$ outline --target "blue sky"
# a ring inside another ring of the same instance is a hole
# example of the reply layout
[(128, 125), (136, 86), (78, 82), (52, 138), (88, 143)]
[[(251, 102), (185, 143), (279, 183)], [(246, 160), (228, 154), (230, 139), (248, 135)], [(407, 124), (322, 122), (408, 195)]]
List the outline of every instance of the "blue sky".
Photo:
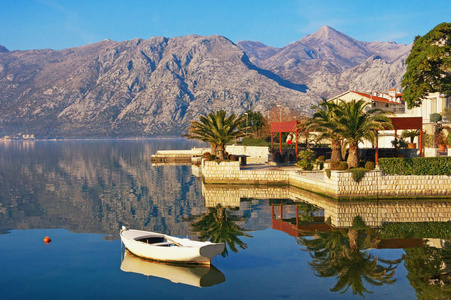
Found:
[(217, 34), (225, 36), (234, 42), (245, 40), (260, 41), (269, 46), (282, 47), (307, 35), (316, 31), (324, 25), (330, 26), (358, 40), (365, 41), (393, 41), (407, 44), (411, 43), (416, 35), (424, 35), (439, 23), (451, 21), (451, 0), (375, 1), (341, 0), (236, 0), (118, 0), (0, 0), (0, 44), (11, 50), (41, 49), (45, 48), (60, 49), (84, 45), (107, 39), (118, 41), (140, 38), (147, 39), (154, 36), (176, 37), (190, 34), (209, 35)]

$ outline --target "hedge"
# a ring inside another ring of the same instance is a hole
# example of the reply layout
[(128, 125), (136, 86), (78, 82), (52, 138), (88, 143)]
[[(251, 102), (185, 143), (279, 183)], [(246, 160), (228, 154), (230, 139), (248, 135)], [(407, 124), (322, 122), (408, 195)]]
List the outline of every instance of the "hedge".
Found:
[(451, 157), (417, 157), (413, 158), (380, 158), (378, 162), (380, 170), (385, 174), (396, 175), (451, 175)]
[(418, 223), (391, 223), (385, 224), (380, 232), (380, 237), (383, 239), (408, 238), (430, 238), (451, 239), (451, 222), (422, 222)]

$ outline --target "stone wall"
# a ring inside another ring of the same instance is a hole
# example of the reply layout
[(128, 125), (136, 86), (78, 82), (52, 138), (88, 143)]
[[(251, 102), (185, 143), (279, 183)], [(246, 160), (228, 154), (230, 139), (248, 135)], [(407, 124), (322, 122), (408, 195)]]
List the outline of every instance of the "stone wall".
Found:
[(395, 197), (406, 197), (451, 196), (451, 177), (442, 175), (385, 175), (379, 171), (370, 171), (366, 172), (364, 177), (358, 183), (353, 180), (351, 172), (341, 171), (331, 171), (331, 177), (328, 178), (325, 173), (322, 181), (319, 177), (316, 179), (311, 176), (295, 173), (290, 173), (290, 185), (313, 191), (333, 197)]
[(229, 154), (238, 155), (247, 155), (248, 157), (247, 159), (248, 163), (252, 164), (261, 163), (266, 163), (268, 162), (269, 154), (269, 147), (265, 146), (266, 147), (260, 146), (242, 146), (232, 145), (228, 145), (226, 146), (226, 150)]
[(216, 183), (239, 184), (281, 184), (289, 184), (289, 173), (279, 170), (268, 170), (264, 169), (250, 170), (240, 170), (240, 162), (222, 162), (208, 161), (202, 160), (202, 173), (205, 183)]
[(369, 197), (375, 198), (380, 197), (386, 198), (393, 197), (403, 197), (407, 198), (418, 197), (429, 197), (434, 196), (447, 197), (451, 196), (451, 177), (442, 175), (385, 175), (379, 171), (368, 171), (358, 183), (353, 180), (351, 172), (343, 171), (331, 171), (331, 176), (329, 179), (324, 171), (313, 172), (308, 172), (292, 171), (270, 168), (241, 169), (238, 162), (222, 162), (202, 161), (202, 173), (205, 183), (250, 184), (287, 184), (317, 193), (336, 198)]

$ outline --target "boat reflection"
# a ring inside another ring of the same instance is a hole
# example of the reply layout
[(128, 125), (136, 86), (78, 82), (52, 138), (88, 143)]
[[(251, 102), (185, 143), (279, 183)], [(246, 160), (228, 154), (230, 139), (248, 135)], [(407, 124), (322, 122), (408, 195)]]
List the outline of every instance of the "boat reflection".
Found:
[(208, 267), (204, 266), (184, 266), (172, 265), (144, 260), (134, 255), (127, 250), (125, 250), (124, 257), (120, 267), (122, 271), (135, 273), (155, 277), (163, 278), (175, 283), (180, 283), (192, 286), (201, 287), (207, 287), (219, 284), (225, 281), (225, 277), (223, 273), (213, 266)]

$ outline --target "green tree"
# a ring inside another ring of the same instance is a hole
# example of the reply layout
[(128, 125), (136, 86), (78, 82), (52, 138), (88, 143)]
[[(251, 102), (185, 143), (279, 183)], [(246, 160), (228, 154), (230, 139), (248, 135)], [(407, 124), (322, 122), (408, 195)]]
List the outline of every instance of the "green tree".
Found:
[(199, 121), (191, 121), (191, 125), (188, 129), (188, 134), (183, 135), (189, 139), (195, 139), (203, 141), (210, 144), (212, 149), (212, 153), (215, 153), (220, 159), (224, 159), (225, 145), (231, 142), (235, 141), (239, 138), (246, 136), (245, 128), (240, 129), (240, 125), (245, 121), (245, 115), (237, 116), (234, 113), (227, 117), (224, 109), (219, 111), (210, 113), (204, 116), (200, 116)]
[(337, 104), (332, 101), (324, 100), (316, 106), (312, 107), (316, 110), (312, 118), (307, 121), (307, 130), (311, 131), (320, 132), (318, 139), (325, 139), (330, 140), (331, 144), (332, 153), (331, 154), (331, 161), (340, 161), (342, 157), (341, 148), (342, 148), (341, 141), (341, 137), (339, 129), (340, 127), (336, 117), (337, 109)]
[(383, 130), (389, 128), (393, 128), (388, 113), (378, 108), (368, 109), (369, 103), (362, 99), (360, 100), (354, 100), (347, 102), (341, 100), (337, 107), (336, 116), (339, 128), (340, 135), (344, 138), (347, 145), (349, 145), (349, 152), (347, 161), (349, 168), (353, 168), (358, 167), (359, 157), (358, 158), (359, 150), (358, 144), (366, 140), (375, 143), (377, 137), (375, 133), (379, 130)]
[(261, 112), (257, 111), (251, 111), (251, 109), (249, 109), (244, 113), (245, 117), (241, 126), (241, 128), (248, 128), (250, 134), (251, 133), (254, 137), (258, 137), (261, 136), (263, 128), (265, 125), (265, 119)]
[(451, 23), (441, 23), (431, 30), (423, 37), (417, 36), (414, 41), (411, 52), (406, 61), (407, 69), (402, 81), (402, 86), (405, 88), (403, 92), (403, 97), (410, 109), (421, 104), (422, 100), (428, 93), (439, 92), (446, 94), (451, 94)]

